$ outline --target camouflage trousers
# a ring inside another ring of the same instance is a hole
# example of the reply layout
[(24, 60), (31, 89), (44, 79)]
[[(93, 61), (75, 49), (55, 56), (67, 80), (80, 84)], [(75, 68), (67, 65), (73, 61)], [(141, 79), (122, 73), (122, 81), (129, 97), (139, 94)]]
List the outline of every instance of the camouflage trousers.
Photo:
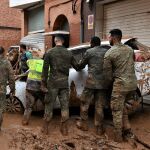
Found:
[(94, 122), (95, 126), (100, 126), (102, 125), (103, 117), (104, 117), (103, 110), (104, 106), (104, 102), (106, 99), (106, 90), (92, 89), (85, 88), (83, 91), (81, 98), (80, 113), (81, 119), (83, 120), (87, 120), (88, 118), (88, 110), (91, 103), (92, 99), (94, 99), (95, 107), (95, 115)]
[(24, 117), (25, 116), (32, 113), (33, 107), (37, 100), (40, 99), (43, 103), (44, 104), (43, 100), (44, 102), (44, 93), (40, 91), (38, 91), (26, 90), (26, 104), (24, 105), (26, 105), (24, 113)]
[(128, 115), (127, 108), (125, 106), (125, 102), (126, 102), (132, 98), (133, 96), (134, 91), (125, 92), (121, 91), (114, 91), (112, 92), (111, 105), (112, 113), (113, 117), (113, 121), (115, 129), (118, 130), (122, 131), (122, 129), (127, 130), (125, 129), (130, 129), (130, 124), (128, 119)]
[(6, 94), (4, 93), (0, 93), (0, 117), (2, 117), (2, 115), (6, 108)]
[(68, 120), (69, 118), (69, 89), (67, 88), (59, 88), (61, 89), (55, 88), (50, 88), (49, 87), (48, 92), (45, 96), (45, 108), (44, 121), (45, 119), (48, 123), (52, 118), (53, 114), (53, 107), (57, 97), (57, 95), (60, 103), (61, 109), (61, 122), (64, 122)]

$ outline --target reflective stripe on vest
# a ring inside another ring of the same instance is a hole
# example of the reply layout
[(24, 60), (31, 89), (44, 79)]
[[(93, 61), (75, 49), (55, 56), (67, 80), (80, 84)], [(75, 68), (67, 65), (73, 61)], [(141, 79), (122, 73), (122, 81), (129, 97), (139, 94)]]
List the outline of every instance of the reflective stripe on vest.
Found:
[(37, 80), (41, 80), (42, 71), (43, 67), (43, 60), (41, 59), (31, 59), (27, 61), (27, 62), (29, 69), (28, 79)]

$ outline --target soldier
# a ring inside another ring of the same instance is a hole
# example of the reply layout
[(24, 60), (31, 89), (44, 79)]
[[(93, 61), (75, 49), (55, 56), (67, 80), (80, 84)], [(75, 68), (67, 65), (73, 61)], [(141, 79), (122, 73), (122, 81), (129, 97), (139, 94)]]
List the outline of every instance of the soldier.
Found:
[(77, 122), (77, 127), (81, 129), (82, 130), (88, 130), (88, 125), (87, 121), (88, 117), (88, 111), (90, 103), (92, 99), (92, 97), (94, 97), (95, 107), (95, 120), (96, 132), (98, 135), (102, 135), (104, 131), (103, 128), (103, 122), (102, 124), (103, 118), (103, 108), (104, 102), (106, 99), (106, 91), (108, 88), (106, 83), (104, 79), (103, 72), (103, 66), (104, 54), (106, 53), (107, 49), (101, 47), (101, 42), (99, 38), (97, 37), (92, 37), (91, 40), (91, 49), (87, 50), (83, 58), (79, 64), (79, 69), (83, 69), (87, 64), (88, 66), (88, 77), (86, 82), (85, 89), (84, 88), (81, 98), (81, 102), (80, 111), (81, 120)]
[[(58, 96), (60, 102), (61, 108), (61, 125), (60, 130), (63, 135), (67, 135), (68, 133), (67, 122), (69, 118), (69, 108), (68, 103), (69, 95), (68, 80), (69, 72), (69, 68), (72, 66), (76, 69), (77, 64), (71, 53), (63, 46), (64, 40), (63, 36), (61, 35), (57, 35), (54, 40), (56, 46), (48, 51), (45, 56), (43, 69), (42, 78), (43, 85), (48, 89), (48, 93), (46, 93), (45, 98), (45, 107), (44, 122), (42, 130), (45, 134), (48, 134), (48, 126), (51, 119), (53, 115), (53, 106), (57, 96)], [(50, 73), (49, 70), (49, 66), (50, 68)]]
[(129, 124), (127, 111), (125, 105), (125, 103), (132, 94), (136, 89), (137, 85), (137, 82), (134, 69), (134, 62), (133, 58), (134, 52), (130, 47), (121, 43), (122, 35), (122, 31), (118, 29), (114, 29), (110, 31), (109, 41), (111, 46), (112, 46), (106, 53), (104, 59), (104, 69), (106, 80), (112, 82), (113, 80), (113, 87), (111, 99), (111, 106), (115, 131), (115, 141), (117, 142), (121, 142), (123, 141), (122, 134), (122, 130), (127, 133), (130, 132), (130, 124)]
[(0, 47), (0, 68), (1, 72), (0, 77), (0, 129), (1, 131), (1, 127), (3, 119), (3, 112), (5, 111), (6, 105), (6, 91), (7, 81), (9, 84), (10, 90), (10, 94), (14, 95), (15, 93), (15, 83), (13, 71), (12, 67), (10, 63), (4, 56), (4, 48), (2, 47)]

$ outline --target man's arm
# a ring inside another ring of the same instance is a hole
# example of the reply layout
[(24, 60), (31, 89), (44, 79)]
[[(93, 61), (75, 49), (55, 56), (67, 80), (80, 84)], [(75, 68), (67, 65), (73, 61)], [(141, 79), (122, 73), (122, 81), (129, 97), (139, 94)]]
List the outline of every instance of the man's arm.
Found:
[(15, 80), (16, 80), (25, 76), (28, 76), (29, 70), (29, 68), (26, 72), (19, 75), (15, 76)]
[(8, 79), (9, 85), (11, 92), (11, 93), (15, 94), (15, 83), (14, 72), (11, 65), (9, 61), (8, 62)]
[(111, 59), (108, 53), (106, 52), (105, 56), (104, 57), (103, 71), (103, 72), (105, 79), (107, 82), (106, 84), (108, 84), (108, 86), (112, 84), (113, 79), (113, 75), (112, 64)]
[(86, 68), (84, 67), (88, 64), (88, 60), (89, 56), (88, 52), (86, 52), (83, 57), (81, 61), (80, 61), (78, 65), (78, 69), (80, 70), (84, 68)]
[(71, 64), (73, 68), (77, 71), (80, 70), (77, 68), (79, 68), (78, 64), (75, 58), (72, 56)]
[(49, 75), (48, 71), (49, 73), (50, 60), (48, 52), (47, 54), (45, 54), (44, 62), (43, 66), (42, 77), (42, 82), (47, 88), (48, 73)]

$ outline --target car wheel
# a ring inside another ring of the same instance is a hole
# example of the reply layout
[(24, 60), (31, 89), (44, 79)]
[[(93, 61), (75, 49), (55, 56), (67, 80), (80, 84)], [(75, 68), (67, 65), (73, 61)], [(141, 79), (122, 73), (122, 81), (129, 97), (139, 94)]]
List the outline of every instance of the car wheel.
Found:
[(11, 97), (9, 96), (7, 99), (7, 103), (6, 110), (7, 112), (16, 113), (23, 113), (24, 109), (22, 102), (16, 97), (15, 96)]

